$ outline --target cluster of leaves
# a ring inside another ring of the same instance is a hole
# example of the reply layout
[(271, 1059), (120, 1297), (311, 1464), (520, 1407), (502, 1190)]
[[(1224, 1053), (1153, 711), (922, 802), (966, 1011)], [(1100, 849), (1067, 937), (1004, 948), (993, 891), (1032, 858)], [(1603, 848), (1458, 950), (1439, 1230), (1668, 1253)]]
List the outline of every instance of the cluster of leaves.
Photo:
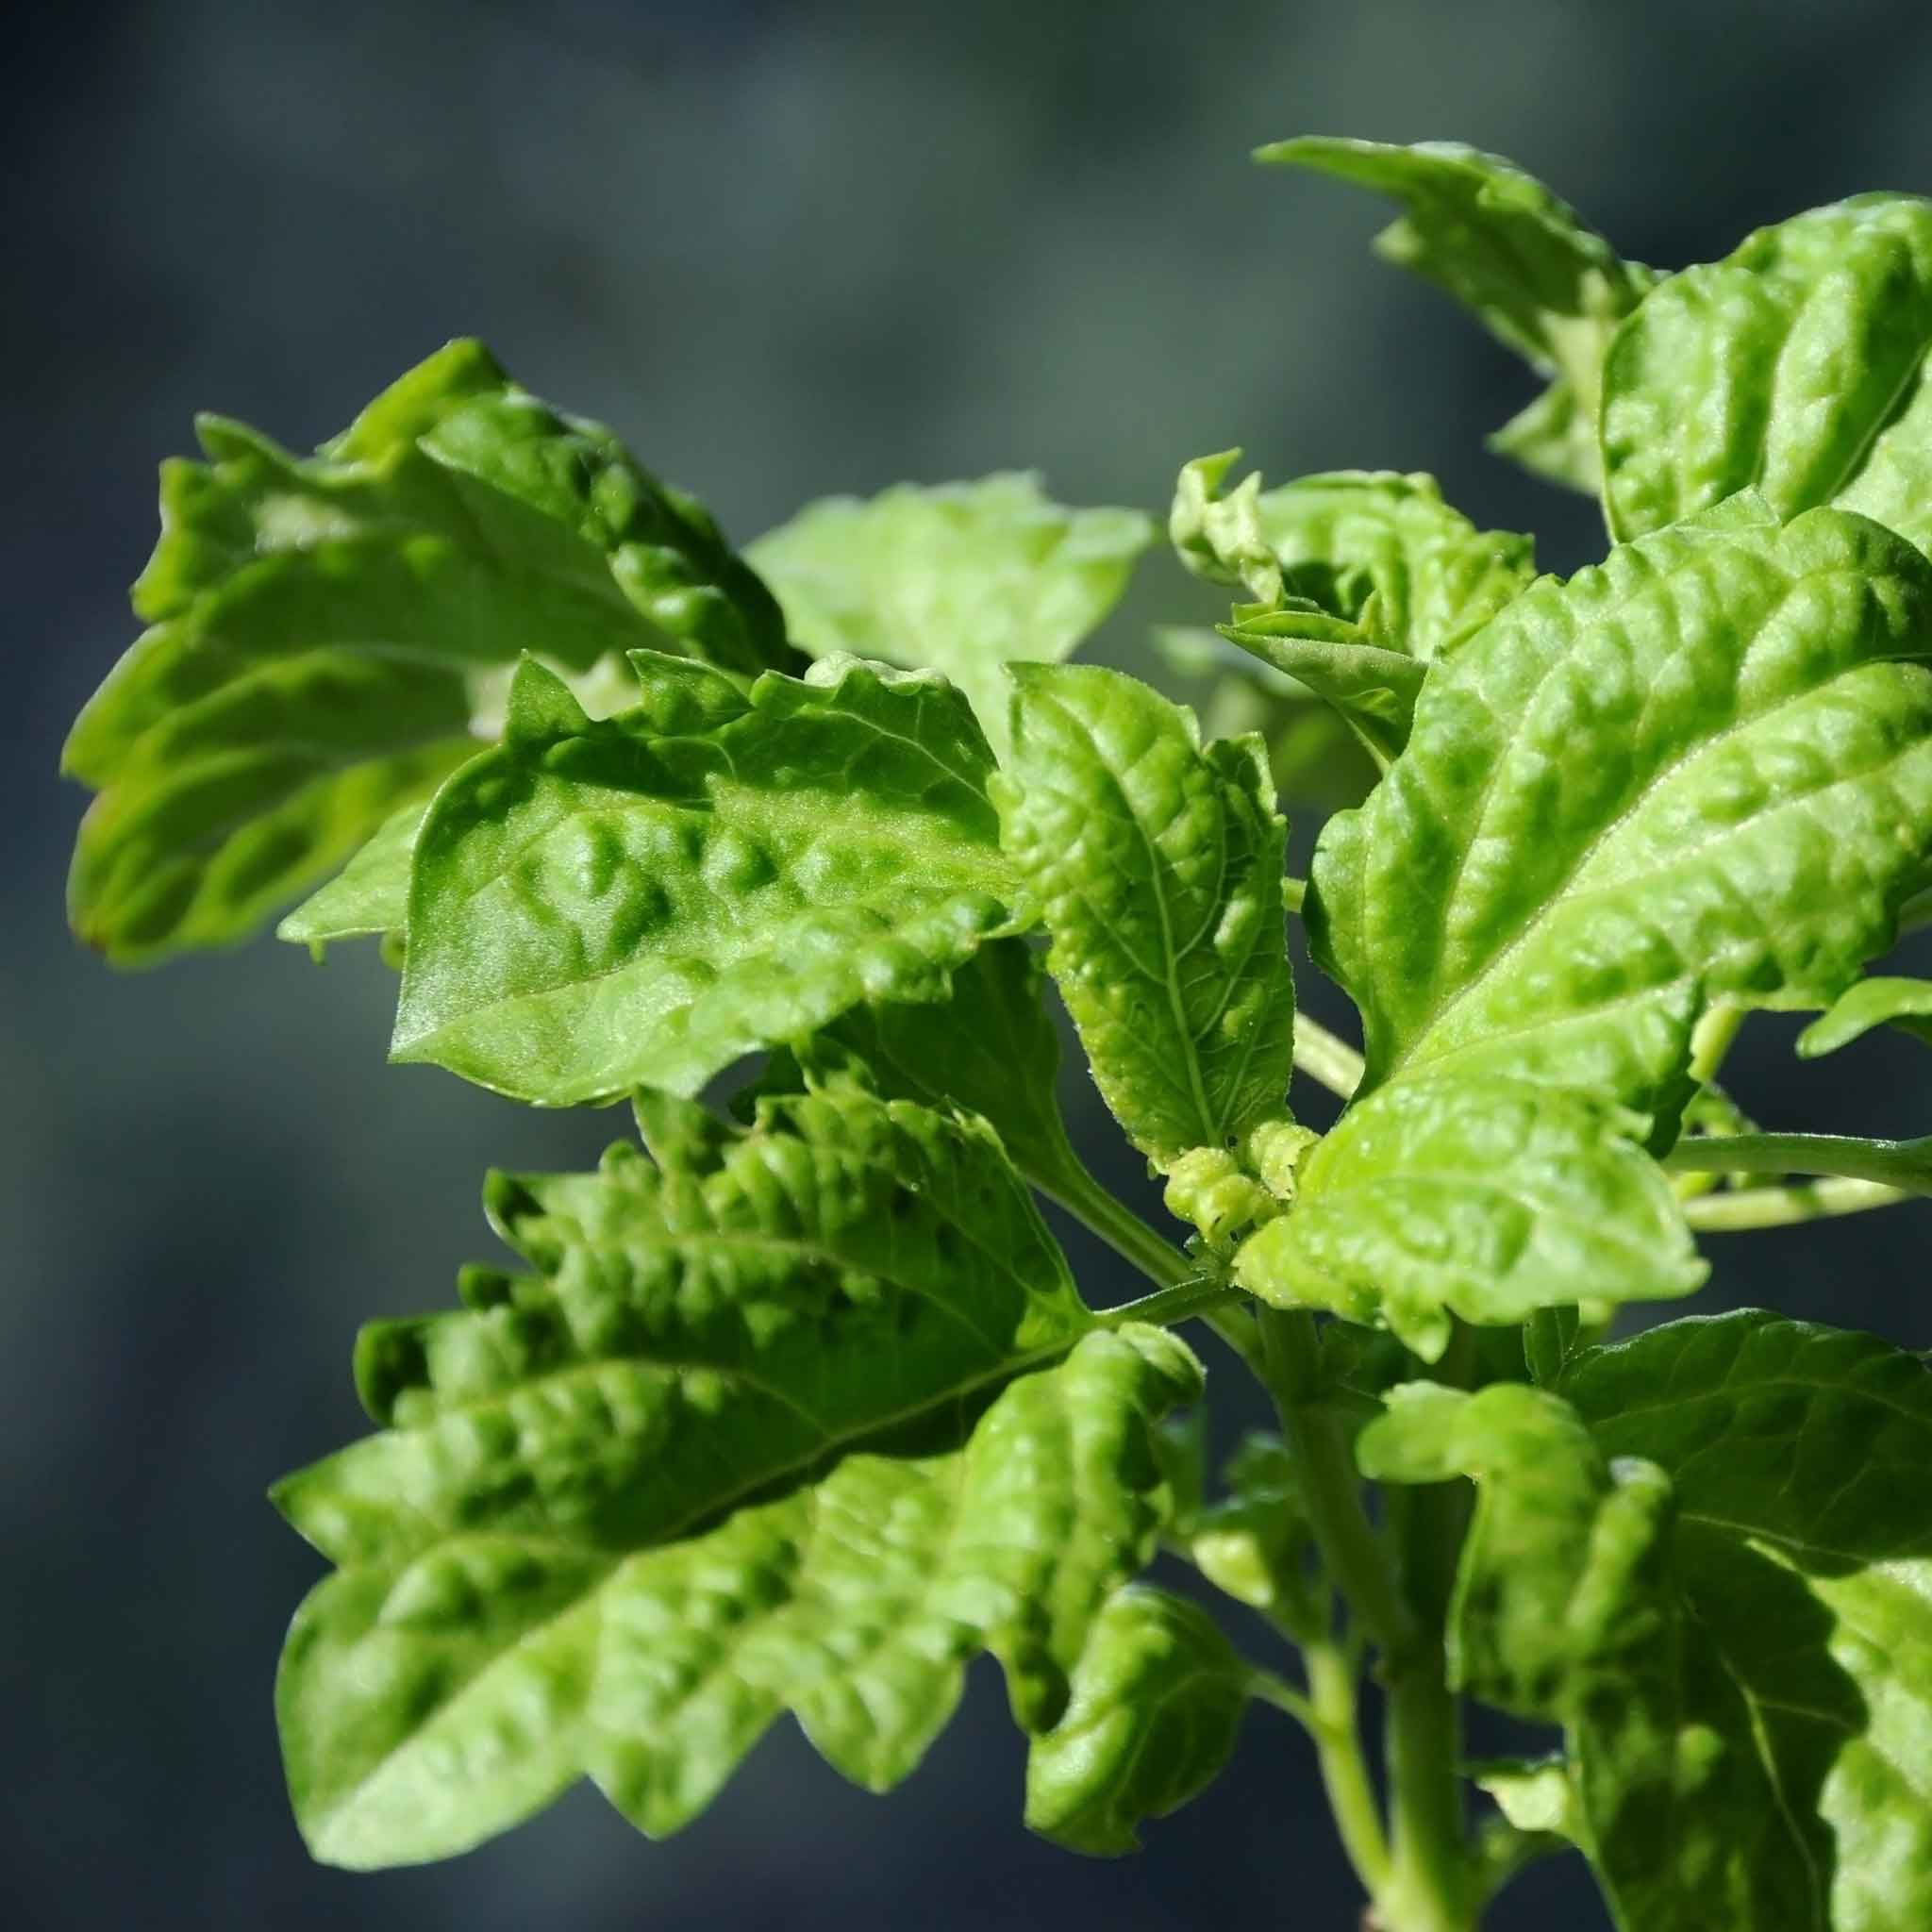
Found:
[[(1027, 1822), (1077, 1849), (1116, 1853), (1215, 1775), (1251, 1700), (1300, 1716), (1314, 1737), (1345, 1840), (1387, 1928), (1463, 1926), (1525, 1857), (1579, 1846), (1626, 1932), (1878, 1932), (1932, 1920), (1932, 1520), (1910, 1475), (1932, 1461), (1932, 1379), (1892, 1345), (1751, 1312), (1599, 1340), (1616, 1308), (1698, 1287), (1697, 1228), (1763, 1224), (1932, 1189), (1926, 1144), (1756, 1132), (1713, 1084), (1725, 1043), (1750, 1008), (1817, 1009), (1807, 1054), (1888, 1023), (1927, 1037), (1932, 986), (1864, 974), (1932, 880), (1932, 203), (1869, 195), (1760, 231), (1724, 261), (1669, 275), (1625, 260), (1538, 183), (1474, 150), (1306, 139), (1262, 151), (1397, 196), (1381, 249), (1444, 288), (1549, 380), (1495, 447), (1603, 500), (1614, 548), (1566, 582), (1536, 575), (1528, 538), (1477, 529), (1424, 476), (1361, 471), (1225, 489), (1235, 452), (1182, 468), (1169, 525), (1181, 562), (1241, 595), (1225, 624), (1163, 638), (1225, 734), (1122, 672), (1063, 661), (1112, 607), (1154, 526), (1137, 511), (1061, 508), (1027, 475), (815, 505), (744, 552), (597, 425), (553, 412), (467, 342), (432, 357), (309, 458), (208, 419), (205, 463), (165, 468), (160, 543), (134, 595), (145, 630), (75, 724), (65, 765), (95, 790), (72, 874), (75, 929), (125, 964), (235, 940), (318, 884), (279, 930), (311, 948), (377, 935), (402, 972), (392, 1053), (541, 1105), (633, 1101), (641, 1130), (592, 1174), (491, 1177), (487, 1209), (522, 1270), (466, 1272), (460, 1311), (366, 1329), (356, 1375), (377, 1433), (285, 1481), (276, 1503), (335, 1567), (295, 1619), (277, 1699), (296, 1815), (319, 1857), (374, 1867), (467, 1848), (588, 1776), (648, 1833), (688, 1822), (780, 1712), (869, 1789), (904, 1778), (951, 1712), (972, 1657), (995, 1657), (1029, 1746)], [(1561, 1731), (1557, 1756), (1473, 1769), (1501, 1812), (1475, 1837), (1420, 1787), (1459, 1777), (1453, 1724), (1418, 1769), (1402, 1715), (1424, 1682)], [(1100, 1191), (1058, 1115), (1050, 974), (1105, 1101), (1191, 1232), (1184, 1252)], [(1204, 1498), (1200, 1362), (1171, 1328), (1201, 1315), (1260, 1374), (1283, 1416)], [(1154, 1279), (1153, 1294), (1101, 1313), (1083, 1302), (1034, 1193), (1068, 1206)], [(1162, 1548), (1302, 1649), (1307, 1690), (1247, 1659), (1194, 1597), (1141, 1579)], [(1289, 912), (1362, 1016), (1361, 1055), (1295, 1013)], [(1360, 1762), (1354, 1684), (1374, 1648), (1397, 1731), (1387, 1832)], [(1457, 1529), (1450, 1588), (1428, 1589), (1403, 1528), (1432, 1495)], [(1286, 880), (1282, 791), (1333, 805), (1306, 883)], [(1289, 1110), (1296, 1064), (1347, 1101), (1324, 1136)], [(749, 1055), (764, 1064), (729, 1122), (697, 1097)], [(1358, 1475), (1390, 1487), (1386, 1525), (1363, 1514)]]

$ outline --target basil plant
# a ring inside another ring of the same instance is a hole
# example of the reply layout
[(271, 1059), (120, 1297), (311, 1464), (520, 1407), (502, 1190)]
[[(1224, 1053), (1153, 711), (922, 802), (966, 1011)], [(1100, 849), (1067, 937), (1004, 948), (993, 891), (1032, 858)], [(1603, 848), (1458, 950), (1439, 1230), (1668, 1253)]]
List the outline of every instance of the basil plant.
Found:
[[(1475, 527), (1425, 475), (1363, 471), (1234, 482), (1234, 451), (1182, 465), (1166, 532), (1185, 569), (1225, 590), (1226, 623), (1168, 637), (1226, 735), (1129, 675), (1067, 659), (1116, 602), (1156, 527), (1139, 509), (1061, 508), (1029, 474), (817, 503), (744, 550), (598, 425), (550, 408), (466, 341), (413, 368), (311, 456), (219, 417), (162, 474), (160, 542), (132, 593), (143, 629), (73, 726), (64, 767), (92, 791), (71, 873), (75, 930), (128, 967), (277, 929), (309, 949), (373, 938), (401, 973), (391, 1053), (538, 1106), (625, 1104), (632, 1116), (594, 1173), (491, 1175), (485, 1211), (510, 1258), (459, 1274), (457, 1306), (366, 1326), (354, 1367), (373, 1432), (280, 1482), (274, 1502), (331, 1568), (294, 1616), (275, 1695), (293, 1814), (318, 1859), (369, 1869), (459, 1854), (589, 1779), (646, 1835), (678, 1830), (788, 1712), (839, 1774), (881, 1791), (911, 1773), (990, 1653), (1027, 1741), (1025, 1824), (1079, 1853), (1119, 1855), (1219, 1774), (1253, 1706), (1285, 1759), (1307, 1748), (1380, 1932), (1466, 1932), (1529, 1860), (1583, 1857), (1624, 1932), (1905, 1932), (1932, 1924), (1932, 1377), (1912, 1349), (1757, 1309), (1617, 1324), (1700, 1288), (1702, 1238), (1877, 1208), (1932, 1189), (1932, 1144), (1757, 1127), (1718, 1084), (1726, 1048), (1754, 1011), (1816, 1012), (1798, 1051), (1823, 1055), (1874, 1026), (1932, 1040), (1932, 983), (1867, 974), (1932, 897), (1932, 201), (1866, 194), (1758, 231), (1724, 260), (1668, 274), (1630, 261), (1512, 165), (1461, 146), (1298, 139), (1260, 152), (1394, 197), (1380, 247), (1468, 307), (1545, 385), (1493, 446), (1604, 506), (1607, 554), (1566, 580), (1537, 574), (1529, 538)], [(1158, 1227), (1098, 1184), (1061, 1123), (1057, 1000), (1108, 1110), (1166, 1189)], [(1279, 1418), (1210, 1472), (1203, 1420), (1211, 1384), (1253, 1374)], [(1359, 1047), (1296, 1014), (1288, 922), (1359, 1011)], [(1144, 1286), (1076, 1282), (1040, 1200), (1091, 1226)], [(1539, 1728), (1532, 1756), (1472, 1761), (1462, 1735), (1473, 1704)], [(1306, 881), (1286, 876), (1281, 789), (1331, 805)], [(1344, 1103), (1324, 1134), (1295, 1119), (1293, 1073)]]

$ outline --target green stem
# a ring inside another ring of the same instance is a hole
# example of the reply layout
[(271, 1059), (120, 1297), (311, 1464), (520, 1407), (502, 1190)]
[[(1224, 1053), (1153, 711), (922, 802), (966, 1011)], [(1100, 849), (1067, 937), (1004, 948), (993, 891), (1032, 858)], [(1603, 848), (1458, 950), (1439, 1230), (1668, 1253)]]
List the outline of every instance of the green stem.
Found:
[(1932, 1136), (1902, 1141), (1807, 1133), (1757, 1133), (1741, 1135), (1698, 1136), (1680, 1141), (1664, 1158), (1665, 1168), (1678, 1172), (1742, 1172), (1811, 1174), (1850, 1178), (1909, 1192), (1932, 1192)]
[(1310, 1737), (1319, 1740), (1321, 1720), (1310, 1699), (1295, 1690), (1276, 1674), (1257, 1667), (1250, 1671), (1247, 1687), (1249, 1695), (1255, 1700), (1267, 1704), (1291, 1717)]
[(1684, 1203), (1685, 1219), (1693, 1229), (1707, 1232), (1736, 1232), (1781, 1226), (1890, 1206), (1912, 1198), (1907, 1191), (1862, 1178), (1823, 1179), (1801, 1186), (1758, 1188), (1708, 1194)]
[(1116, 1327), (1129, 1321), (1167, 1325), (1196, 1317), (1205, 1317), (1245, 1297), (1218, 1274), (1191, 1278), (1100, 1313), (1099, 1320), (1104, 1326)]
[(1377, 1646), (1391, 1658), (1406, 1656), (1414, 1647), (1418, 1633), (1380, 1542), (1364, 1510), (1351, 1447), (1334, 1417), (1314, 1406), (1319, 1392), (1319, 1341), (1312, 1314), (1258, 1307), (1265, 1379), (1300, 1474), (1311, 1529), (1329, 1574)]
[(1692, 1035), (1690, 1074), (1699, 1085), (1707, 1084), (1715, 1078), (1746, 1017), (1746, 1008), (1721, 1002), (1707, 1009), (1698, 1021)]
[(1324, 1788), (1345, 1852), (1365, 1891), (1374, 1899), (1387, 1890), (1391, 1869), (1390, 1855), (1376, 1798), (1362, 1750), (1357, 1706), (1357, 1669), (1339, 1644), (1325, 1641), (1307, 1646), (1304, 1655), (1309, 1688), (1310, 1727)]
[(1293, 1066), (1344, 1100), (1352, 1097), (1366, 1072), (1363, 1056), (1345, 1041), (1304, 1013), (1296, 1014), (1293, 1048)]
[[(1352, 1833), (1363, 1842), (1349, 1853), (1374, 1901), (1374, 1923), (1386, 1932), (1473, 1932), (1478, 1888), (1462, 1829), (1459, 1711), (1448, 1689), (1441, 1629), (1463, 1527), (1466, 1495), (1462, 1485), (1434, 1485), (1391, 1493), (1391, 1510), (1403, 1556), (1400, 1579), (1366, 1513), (1348, 1432), (1320, 1403), (1320, 1344), (1312, 1314), (1261, 1307), (1257, 1311), (1264, 1350), (1264, 1377), (1295, 1458), (1304, 1504), (1324, 1567), (1379, 1655), (1388, 1695), (1386, 1746), (1393, 1831), (1385, 1842), (1369, 1796), (1351, 1783), (1350, 1755), (1360, 1767), (1353, 1701), (1354, 1663), (1332, 1642), (1308, 1647), (1310, 1701), (1320, 1712), (1326, 1693), (1337, 1715), (1334, 1764), (1324, 1758), (1324, 1777), (1345, 1843)], [(1470, 1337), (1460, 1330), (1441, 1373), (1459, 1379)], [(1348, 1695), (1346, 1751), (1339, 1722), (1344, 1685)]]

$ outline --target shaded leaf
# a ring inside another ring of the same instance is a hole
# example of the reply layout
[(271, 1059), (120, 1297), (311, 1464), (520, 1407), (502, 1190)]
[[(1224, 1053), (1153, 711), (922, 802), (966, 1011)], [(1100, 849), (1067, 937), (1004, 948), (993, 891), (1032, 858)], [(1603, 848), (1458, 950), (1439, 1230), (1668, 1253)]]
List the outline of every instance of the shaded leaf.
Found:
[(1057, 661), (1068, 656), (1111, 609), (1152, 535), (1152, 522), (1140, 511), (1117, 508), (1068, 509), (1049, 500), (1031, 473), (1002, 473), (973, 482), (925, 488), (901, 484), (867, 500), (839, 496), (815, 503), (751, 546), (748, 556), (779, 594), (794, 639), (816, 658), (841, 652), (905, 666), (939, 670), (968, 696), (991, 745), (1004, 750), (1008, 698), (1003, 667), (1014, 661)]
[(1920, 1665), (1932, 1652), (1932, 1539), (1913, 1476), (1932, 1448), (1932, 1380), (1915, 1357), (1874, 1340), (1752, 1312), (1670, 1324), (1616, 1348), (1584, 1350), (1564, 1374), (1565, 1396), (1502, 1384), (1471, 1397), (1430, 1384), (1395, 1391), (1389, 1413), (1359, 1439), (1364, 1472), (1404, 1483), (1472, 1474), (1480, 1493), (1451, 1609), (1455, 1681), (1503, 1709), (1565, 1725), (1569, 1806), (1542, 1790), (1543, 1808), (1584, 1841), (1625, 1932), (1878, 1932), (1921, 1922), (1932, 1902), (1932, 1825), (1923, 1786), (1932, 1726), (1932, 1681)]

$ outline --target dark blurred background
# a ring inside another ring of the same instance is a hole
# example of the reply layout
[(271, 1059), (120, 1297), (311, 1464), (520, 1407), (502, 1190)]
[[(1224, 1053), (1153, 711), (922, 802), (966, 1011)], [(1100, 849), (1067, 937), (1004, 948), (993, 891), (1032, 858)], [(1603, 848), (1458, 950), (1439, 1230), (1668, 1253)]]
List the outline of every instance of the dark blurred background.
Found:
[[(0, 1814), (0, 1916), (18, 1927), (732, 1928), (1006, 1928), (1353, 1925), (1352, 1892), (1292, 1728), (1257, 1713), (1232, 1774), (1124, 1863), (1090, 1865), (1026, 1837), (1018, 1821), (1021, 1754), (990, 1670), (924, 1770), (886, 1806), (846, 1788), (784, 1726), (699, 1824), (654, 1847), (587, 1792), (470, 1858), (429, 1871), (355, 1878), (309, 1865), (285, 1812), (268, 1701), (283, 1624), (320, 1566), (261, 1500), (271, 1478), (358, 1432), (347, 1352), (362, 1318), (446, 1305), (457, 1263), (491, 1251), (475, 1205), (482, 1168), (579, 1163), (623, 1126), (617, 1115), (525, 1113), (429, 1070), (382, 1068), (391, 983), (368, 948), (341, 948), (325, 970), (275, 942), (119, 981), (66, 940), (59, 898), (78, 795), (54, 777), (65, 722), (131, 634), (124, 592), (153, 540), (153, 470), (208, 406), (306, 445), (448, 335), (481, 333), (531, 388), (610, 423), (748, 538), (815, 494), (1037, 464), (1065, 501), (1163, 505), (1180, 460), (1240, 441), (1272, 476), (1348, 464), (1427, 468), (1479, 523), (1539, 530), (1546, 564), (1568, 569), (1600, 550), (1595, 514), (1483, 455), (1478, 441), (1529, 395), (1528, 379), (1443, 301), (1366, 254), (1381, 208), (1341, 186), (1246, 165), (1251, 143), (1298, 131), (1469, 139), (1539, 171), (1636, 257), (1672, 265), (1725, 252), (1749, 225), (1866, 187), (1932, 190), (1932, 14), (1920, 0), (1241, 4), (1071, 0), (782, 7), (774, 0), (572, 0), (325, 6), (190, 0), (169, 6), (32, 8), (7, 29), (4, 564), (10, 591), (0, 883), (0, 1201), (12, 1276), (0, 1315), (0, 1647), (8, 1793)], [(1726, 1245), (1702, 1307), (1744, 1298), (1932, 1342), (1922, 1294), (1928, 1216), (1916, 1208)], [(1761, 1022), (1735, 1059), (1740, 1097), (1767, 1120), (1887, 1133), (1932, 1125), (1931, 1063), (1881, 1041), (1801, 1070), (1785, 1023)], [(1213, 605), (1162, 557), (1094, 649), (1140, 665), (1148, 622), (1209, 617)], [(1495, 1913), (1499, 1927), (1602, 1924), (1577, 1874), (1557, 1865), (1527, 1877)], [(1077, 1079), (1067, 1090), (1097, 1164), (1129, 1189), (1141, 1185)]]

